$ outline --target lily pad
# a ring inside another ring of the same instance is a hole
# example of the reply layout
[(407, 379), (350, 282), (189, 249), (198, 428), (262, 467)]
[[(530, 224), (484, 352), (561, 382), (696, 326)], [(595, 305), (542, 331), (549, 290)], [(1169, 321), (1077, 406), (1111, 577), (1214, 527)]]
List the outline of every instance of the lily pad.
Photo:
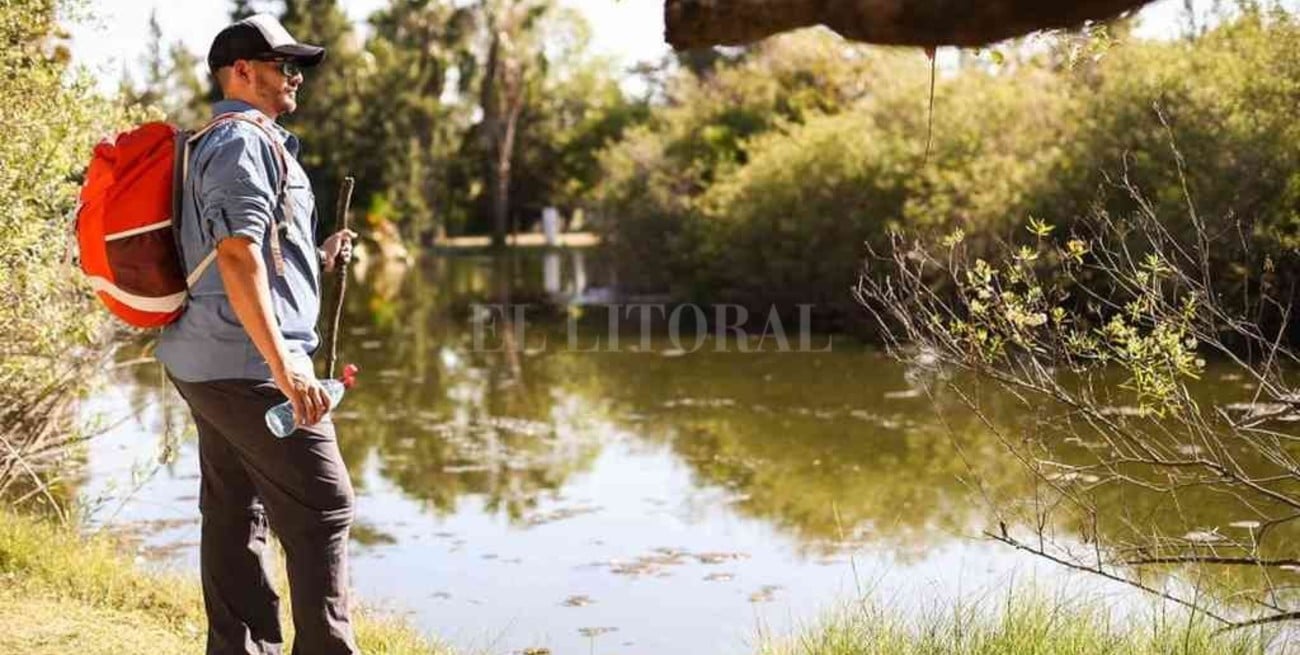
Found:
[(1186, 533), (1183, 538), (1189, 541), (1197, 543), (1214, 543), (1224, 540), (1224, 537), (1220, 535), (1215, 531), (1196, 530)]
[(700, 563), (710, 565), (749, 558), (747, 554), (735, 552), (707, 552), (705, 553), (698, 553), (694, 555)]
[(884, 398), (889, 400), (912, 399), (921, 397), (923, 392), (919, 389), (906, 389), (908, 390), (903, 390), (887, 392), (883, 395)]
[(754, 603), (761, 603), (770, 602), (775, 599), (776, 592), (780, 591), (782, 587), (778, 585), (765, 585), (749, 596), (749, 602)]
[(567, 607), (584, 607), (595, 603), (595, 601), (588, 596), (582, 595), (576, 595), (566, 598), (561, 604)]

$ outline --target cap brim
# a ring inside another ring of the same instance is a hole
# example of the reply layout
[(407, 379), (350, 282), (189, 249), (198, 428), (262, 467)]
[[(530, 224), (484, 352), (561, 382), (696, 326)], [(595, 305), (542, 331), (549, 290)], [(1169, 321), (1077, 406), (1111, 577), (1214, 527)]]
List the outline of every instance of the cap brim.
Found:
[(323, 47), (305, 44), (289, 44), (271, 49), (274, 53), (285, 56), (301, 66), (308, 67), (315, 66), (322, 62), (325, 56), (325, 50)]

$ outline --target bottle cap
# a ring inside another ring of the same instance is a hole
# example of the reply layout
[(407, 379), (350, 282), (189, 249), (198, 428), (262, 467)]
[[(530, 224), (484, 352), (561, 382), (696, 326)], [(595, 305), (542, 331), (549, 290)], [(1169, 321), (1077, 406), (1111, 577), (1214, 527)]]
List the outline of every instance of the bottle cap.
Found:
[(356, 384), (356, 375), (359, 370), (359, 367), (350, 363), (344, 367), (341, 379), (345, 388), (350, 389)]

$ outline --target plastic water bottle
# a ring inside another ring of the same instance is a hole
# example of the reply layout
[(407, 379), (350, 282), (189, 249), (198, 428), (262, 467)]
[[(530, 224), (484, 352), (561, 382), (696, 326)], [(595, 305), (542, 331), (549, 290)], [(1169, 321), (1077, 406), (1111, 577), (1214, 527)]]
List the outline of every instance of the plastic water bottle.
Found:
[[(278, 438), (284, 438), (296, 431), (299, 426), (295, 423), (293, 409), (291, 401), (287, 401), (270, 408), (265, 415), (265, 421), (272, 434)], [(358, 369), (355, 365), (350, 364), (345, 367), (342, 379), (337, 380), (329, 379), (320, 382), (329, 397), (331, 411), (338, 406), (342, 399), (346, 390), (355, 384), (355, 374)]]

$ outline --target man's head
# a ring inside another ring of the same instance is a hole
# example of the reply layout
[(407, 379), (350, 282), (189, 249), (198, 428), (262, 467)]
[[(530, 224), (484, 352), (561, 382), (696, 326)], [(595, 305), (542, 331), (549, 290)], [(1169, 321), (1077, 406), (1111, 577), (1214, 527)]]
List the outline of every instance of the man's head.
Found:
[(295, 111), (297, 104), (296, 93), (303, 80), (301, 69), (319, 64), (325, 56), (325, 50), (318, 46), (298, 43), (272, 15), (258, 14), (224, 28), (214, 39), (208, 55), (208, 65), (225, 98), (244, 100), (272, 118)]

